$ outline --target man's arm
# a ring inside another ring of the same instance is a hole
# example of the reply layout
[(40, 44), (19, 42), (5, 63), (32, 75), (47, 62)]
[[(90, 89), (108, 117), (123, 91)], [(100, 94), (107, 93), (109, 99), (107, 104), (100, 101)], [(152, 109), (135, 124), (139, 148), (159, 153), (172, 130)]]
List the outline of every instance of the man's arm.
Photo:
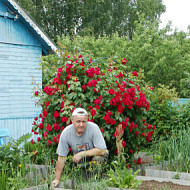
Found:
[(73, 161), (77, 163), (84, 157), (100, 156), (104, 156), (106, 152), (106, 149), (103, 149), (103, 150), (96, 148), (91, 149), (86, 151), (83, 151), (78, 153), (73, 156)]
[(54, 184), (55, 188), (59, 183), (59, 182), (63, 168), (64, 168), (66, 160), (66, 157), (58, 156), (58, 159), (56, 165), (56, 176), (54, 180), (53, 179), (52, 184)]

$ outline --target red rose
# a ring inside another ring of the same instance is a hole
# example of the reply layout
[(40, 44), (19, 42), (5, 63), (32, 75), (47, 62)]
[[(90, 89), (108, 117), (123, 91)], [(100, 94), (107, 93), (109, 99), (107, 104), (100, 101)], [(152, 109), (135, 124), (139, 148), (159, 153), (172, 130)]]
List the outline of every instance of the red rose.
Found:
[(58, 123), (54, 123), (56, 124), (53, 124), (55, 132), (56, 131), (58, 131), (60, 127)]
[(62, 122), (67, 122), (68, 118), (69, 117), (64, 117), (64, 115), (61, 119)]
[(123, 62), (121, 63), (125, 65), (127, 63), (127, 59), (125, 58), (123, 58), (121, 62)]
[(43, 123), (41, 123), (37, 126), (41, 129), (43, 129), (44, 126)]
[(62, 134), (58, 134), (57, 137), (59, 139), (60, 139), (60, 135)]
[(57, 119), (60, 115), (58, 111), (55, 111), (54, 114), (54, 118)]
[(99, 99), (95, 99), (97, 100), (94, 100), (94, 104), (101, 104), (101, 101)]
[(98, 97), (101, 101), (103, 97), (101, 95)]
[(46, 101), (46, 106), (47, 108), (50, 104), (49, 100), (47, 103)]
[(120, 103), (118, 106), (118, 109), (117, 109), (119, 113), (121, 113), (122, 115), (123, 111), (123, 107)]
[(58, 72), (61, 73), (63, 69), (64, 68), (58, 68)]
[(138, 158), (138, 165), (142, 164), (141, 163), (141, 158)]
[(91, 110), (91, 115), (94, 116), (96, 115), (96, 110), (91, 109), (93, 110)]
[(112, 119), (111, 118), (111, 123), (109, 124), (113, 125), (116, 124), (116, 120)]
[(82, 55), (79, 55), (78, 58), (82, 58)]
[(91, 81), (93, 86), (96, 87), (97, 84), (97, 80), (93, 80)]
[(125, 140), (122, 141), (122, 145), (125, 149), (126, 144)]
[(132, 84), (133, 84), (133, 81), (129, 80), (128, 82)]
[(115, 93), (114, 89), (109, 89), (108, 92), (110, 94), (115, 94)]
[(139, 134), (139, 131), (136, 131), (135, 134), (137, 138)]
[(37, 141), (40, 141), (40, 137), (39, 138), (38, 136)]
[(84, 84), (83, 86), (82, 84), (82, 88), (84, 91), (87, 87), (88, 86)]
[(96, 109), (100, 109), (100, 106), (99, 105), (95, 105), (94, 109), (95, 108)]
[(145, 134), (143, 131), (142, 136), (146, 136), (146, 132)]
[(35, 91), (35, 96), (38, 96), (39, 92), (37, 91)]
[(115, 99), (113, 98), (112, 98), (109, 103), (111, 105), (115, 106), (117, 103)]
[(34, 144), (34, 140), (32, 138), (31, 143), (32, 144)]
[(56, 143), (57, 142), (57, 138), (55, 137), (54, 136), (52, 140), (54, 140), (52, 141)]
[(91, 110), (93, 109), (92, 106), (89, 106), (88, 109)]
[(50, 140), (48, 140), (48, 145), (51, 145), (52, 144)]
[(46, 117), (47, 117), (48, 113), (47, 111), (43, 111), (43, 116)]
[(104, 130), (104, 129), (102, 128), (100, 129), (103, 134)]
[(75, 103), (73, 102), (69, 105), (74, 106), (75, 106)]
[(65, 127), (63, 125), (61, 128), (61, 131), (63, 131)]
[(89, 74), (87, 75), (92, 78), (93, 77), (94, 77), (95, 72), (96, 72), (94, 68), (91, 68), (89, 69), (85, 72)]
[(88, 81), (87, 86), (90, 87), (92, 86), (92, 82), (90, 81)]
[(135, 71), (133, 71), (132, 74), (137, 77), (138, 75), (139, 74)]
[(62, 102), (60, 106), (62, 108), (64, 108), (64, 102)]
[(136, 151), (130, 150), (130, 153), (134, 153)]
[(49, 123), (46, 127), (46, 130), (51, 132), (52, 131), (52, 127)]
[(44, 138), (48, 136), (48, 134), (46, 130), (44, 133)]

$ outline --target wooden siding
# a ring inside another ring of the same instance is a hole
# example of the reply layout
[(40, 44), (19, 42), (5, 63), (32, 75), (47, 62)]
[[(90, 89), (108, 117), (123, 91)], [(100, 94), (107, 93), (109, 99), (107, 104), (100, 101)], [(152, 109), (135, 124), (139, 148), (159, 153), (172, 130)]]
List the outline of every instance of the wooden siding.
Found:
[[(42, 46), (38, 40), (36, 38), (27, 28), (22, 22), (19, 16), (18, 19), (12, 19), (17, 15), (12, 14), (8, 8), (6, 8), (5, 4), (0, 1), (0, 42), (15, 44), (30, 45), (37, 46), (41, 47)], [(6, 16), (7, 15), (9, 16)]]
[[(0, 119), (0, 128), (8, 128), (10, 132), (10, 137), (16, 140), (17, 139), (23, 135), (29, 133), (31, 133), (33, 118), (19, 118), (21, 119), (16, 118), (14, 119)], [(36, 139), (37, 137), (37, 135), (33, 135), (32, 138)], [(6, 139), (6, 141), (7, 143), (9, 139)]]
[(15, 139), (17, 139), (24, 134), (31, 132), (33, 119), (40, 114), (41, 108), (35, 106), (35, 101), (38, 101), (38, 98), (34, 99), (33, 95), (34, 91), (33, 88), (37, 86), (33, 84), (34, 80), (35, 82), (41, 89), (42, 79), (42, 70), (36, 69), (39, 65), (41, 61), (42, 51), (46, 54), (53, 46), (55, 50), (56, 47), (48, 38), (38, 27), (27, 15), (22, 9), (21, 7), (16, 6), (15, 2), (3, 0), (0, 3), (0, 128), (8, 128), (10, 131), (10, 135)]
[(0, 118), (31, 117), (37, 115), (39, 112), (39, 108), (35, 107), (35, 102), (32, 98), (34, 85), (32, 83), (34, 78), (36, 83), (41, 85), (42, 81), (42, 71), (34, 68), (38, 68), (41, 61), (41, 48), (37, 47), (34, 47), (18, 45), (4, 44), (0, 43), (0, 69), (1, 67), (0, 76)]

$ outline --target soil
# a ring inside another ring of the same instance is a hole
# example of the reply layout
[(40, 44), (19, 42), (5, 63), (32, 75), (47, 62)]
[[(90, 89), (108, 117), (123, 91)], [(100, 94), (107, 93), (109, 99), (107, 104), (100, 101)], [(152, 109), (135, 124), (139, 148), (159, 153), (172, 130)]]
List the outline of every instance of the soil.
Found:
[(175, 184), (171, 182), (159, 182), (152, 180), (148, 181), (143, 181), (141, 185), (137, 188), (140, 190), (190, 190), (190, 186), (186, 186)]

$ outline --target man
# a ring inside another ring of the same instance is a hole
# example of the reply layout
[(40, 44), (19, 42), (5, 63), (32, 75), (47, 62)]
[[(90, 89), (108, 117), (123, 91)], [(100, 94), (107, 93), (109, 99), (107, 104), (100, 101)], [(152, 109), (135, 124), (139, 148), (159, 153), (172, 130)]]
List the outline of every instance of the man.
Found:
[(56, 166), (56, 174), (55, 178), (52, 182), (52, 184), (56, 187), (59, 183), (62, 171), (65, 165), (67, 155), (69, 152), (69, 148), (73, 148), (72, 149), (74, 155), (73, 158), (73, 162), (78, 163), (76, 164), (80, 163), (83, 159), (87, 161), (89, 157), (90, 158), (95, 161), (97, 157), (101, 162), (101, 157), (103, 161), (108, 155), (108, 153), (105, 141), (101, 132), (99, 128), (95, 123), (89, 122), (88, 121), (88, 114), (86, 110), (82, 108), (77, 108), (73, 111), (72, 116), (72, 124), (66, 127), (63, 131), (60, 137), (60, 139), (57, 150), (58, 158)]

